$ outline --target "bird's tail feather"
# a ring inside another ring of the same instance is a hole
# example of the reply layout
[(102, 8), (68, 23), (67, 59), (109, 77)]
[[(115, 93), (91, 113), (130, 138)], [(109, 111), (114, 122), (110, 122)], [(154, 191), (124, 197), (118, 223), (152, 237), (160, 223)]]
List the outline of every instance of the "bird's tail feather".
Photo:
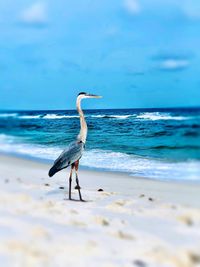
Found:
[(48, 174), (49, 176), (50, 177), (51, 177), (56, 173), (68, 167), (69, 165), (68, 163), (68, 165), (61, 168), (57, 168), (57, 166), (55, 165), (50, 169)]

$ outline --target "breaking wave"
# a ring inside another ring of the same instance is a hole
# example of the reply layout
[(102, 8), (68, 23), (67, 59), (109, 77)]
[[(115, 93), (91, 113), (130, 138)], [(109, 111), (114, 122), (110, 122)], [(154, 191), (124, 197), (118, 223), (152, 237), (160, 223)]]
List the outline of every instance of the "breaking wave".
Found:
[[(143, 112), (145, 113), (135, 114), (103, 114), (91, 115), (86, 113), (85, 117), (93, 119), (93, 118), (100, 119), (109, 119), (124, 120), (128, 119), (149, 120), (153, 121), (160, 120), (178, 120), (176, 121), (187, 120), (192, 119), (192, 117), (186, 116), (178, 116), (172, 115), (168, 113), (152, 112)], [(46, 119), (50, 120), (59, 119), (70, 119), (79, 118), (79, 114), (63, 114), (49, 113), (43, 114), (45, 113), (37, 114), (32, 115), (34, 114), (8, 113), (0, 113), (0, 118), (4, 119), (8, 118), (9, 119), (38, 119)]]
[(45, 119), (68, 119), (75, 118), (79, 118), (79, 116), (77, 115), (62, 115), (52, 114), (48, 114), (40, 118)]
[(107, 115), (103, 114), (105, 115), (93, 115), (90, 117), (95, 118), (104, 118), (111, 119), (109, 118), (114, 119), (126, 119), (131, 117), (134, 115)]
[(168, 113), (163, 114), (162, 112), (162, 114), (158, 112), (144, 112), (146, 113), (142, 113), (136, 117), (137, 119), (152, 120), (152, 121), (159, 120), (186, 120), (191, 119), (191, 117), (177, 116), (173, 116)]
[[(195, 160), (184, 162), (173, 162), (157, 160), (134, 155), (130, 155), (125, 153), (109, 151), (100, 149), (93, 149), (91, 150), (86, 150), (81, 160), (81, 166), (90, 168), (94, 168), (102, 170), (111, 171), (127, 172), (128, 173), (135, 176), (141, 176), (160, 180), (164, 179), (169, 180), (184, 180), (199, 181), (200, 162)], [(30, 157), (46, 160), (52, 161), (56, 159), (62, 151), (63, 148), (59, 147), (48, 146), (36, 144), (23, 143), (19, 138), (2, 134), (0, 137), (0, 152), (9, 153)]]
[(40, 115), (21, 115), (23, 116), (18, 116), (18, 118), (23, 119), (39, 119), (40, 117)]
[(15, 113), (0, 113), (0, 118), (8, 118), (15, 117), (19, 114)]

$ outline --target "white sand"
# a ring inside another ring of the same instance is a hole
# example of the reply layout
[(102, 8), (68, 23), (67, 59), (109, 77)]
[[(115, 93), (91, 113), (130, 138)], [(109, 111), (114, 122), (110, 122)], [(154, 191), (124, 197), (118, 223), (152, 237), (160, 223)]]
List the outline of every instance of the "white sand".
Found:
[[(103, 266), (107, 267), (116, 266), (160, 267), (165, 266), (192, 267), (200, 266), (200, 185), (185, 183), (177, 183), (152, 181), (141, 178), (134, 178), (121, 174), (80, 170), (80, 183), (82, 187), (83, 198), (89, 202), (68, 201), (68, 182), (66, 178), (70, 170), (64, 170), (50, 179), (47, 175), (49, 166), (31, 161), (4, 156), (0, 156), (0, 266), (25, 267), (33, 266), (58, 267), (85, 266), (90, 267)], [(72, 197), (78, 199), (78, 192), (74, 189)], [(103, 188), (104, 192), (98, 192), (98, 188)], [(64, 190), (58, 187), (65, 186)]]

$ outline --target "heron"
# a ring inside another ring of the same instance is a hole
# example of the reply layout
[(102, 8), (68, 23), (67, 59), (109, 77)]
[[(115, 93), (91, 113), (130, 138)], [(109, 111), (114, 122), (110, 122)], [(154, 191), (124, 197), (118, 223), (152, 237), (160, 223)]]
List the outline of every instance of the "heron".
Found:
[(58, 172), (70, 166), (71, 166), (71, 168), (69, 178), (69, 200), (72, 200), (71, 193), (71, 188), (73, 171), (75, 170), (76, 180), (76, 189), (78, 189), (79, 197), (80, 201), (84, 201), (82, 198), (81, 192), (81, 188), (79, 182), (78, 174), (79, 164), (79, 160), (81, 159), (83, 152), (85, 148), (86, 141), (88, 128), (87, 129), (87, 124), (81, 106), (81, 100), (87, 98), (101, 98), (101, 96), (96, 95), (83, 92), (82, 92), (78, 94), (76, 102), (76, 107), (79, 114), (80, 120), (80, 131), (75, 141), (71, 142), (66, 149), (65, 148), (59, 157), (55, 160), (53, 165), (49, 171), (49, 177), (51, 177)]

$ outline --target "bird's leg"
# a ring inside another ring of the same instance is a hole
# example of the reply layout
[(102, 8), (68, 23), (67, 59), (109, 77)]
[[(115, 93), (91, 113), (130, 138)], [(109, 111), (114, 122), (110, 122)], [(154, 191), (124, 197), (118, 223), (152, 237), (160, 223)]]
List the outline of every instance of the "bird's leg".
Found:
[(78, 174), (76, 171), (76, 181), (79, 194), (80, 201), (83, 201), (81, 194), (79, 182), (78, 178)]
[(80, 201), (84, 201), (82, 198), (80, 189), (81, 189), (79, 184), (78, 173), (79, 161), (77, 161), (76, 163), (75, 161), (75, 165), (76, 177), (76, 181), (77, 187), (79, 194)]
[(69, 179), (69, 200), (71, 200), (71, 188), (72, 178), (73, 166), (71, 166), (71, 169)]

